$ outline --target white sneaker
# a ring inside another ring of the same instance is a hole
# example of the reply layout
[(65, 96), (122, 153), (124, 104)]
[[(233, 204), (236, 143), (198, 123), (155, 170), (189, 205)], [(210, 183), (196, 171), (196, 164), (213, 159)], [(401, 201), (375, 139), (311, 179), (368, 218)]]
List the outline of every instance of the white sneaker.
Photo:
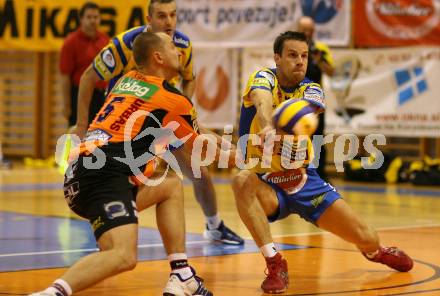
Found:
[(163, 291), (163, 296), (188, 296), (192, 295), (199, 296), (214, 296), (210, 291), (206, 289), (203, 284), (203, 280), (195, 275), (186, 280), (183, 280), (180, 275), (181, 274), (175, 273), (171, 273), (168, 281)]
[(27, 296), (64, 296), (60, 293), (53, 293), (47, 292), (41, 291), (43, 292), (32, 293), (34, 294), (30, 294)]

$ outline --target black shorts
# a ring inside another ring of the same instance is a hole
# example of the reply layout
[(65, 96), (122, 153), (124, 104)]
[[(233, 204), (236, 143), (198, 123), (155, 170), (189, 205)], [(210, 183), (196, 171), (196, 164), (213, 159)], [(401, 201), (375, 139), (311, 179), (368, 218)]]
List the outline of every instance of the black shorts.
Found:
[(64, 196), (71, 210), (80, 216), (89, 220), (92, 226), (97, 241), (104, 232), (116, 227), (127, 224), (138, 223), (137, 212), (133, 187), (128, 180), (128, 176), (113, 169), (109, 169), (106, 164), (103, 169), (87, 169), (82, 166), (82, 159), (80, 156), (79, 160), (72, 170), (73, 174), (72, 178), (65, 177), (64, 188)]

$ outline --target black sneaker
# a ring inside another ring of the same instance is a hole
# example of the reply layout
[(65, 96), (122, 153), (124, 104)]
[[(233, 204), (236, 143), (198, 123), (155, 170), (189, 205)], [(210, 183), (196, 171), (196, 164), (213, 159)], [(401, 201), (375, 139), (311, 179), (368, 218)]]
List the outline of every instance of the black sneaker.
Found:
[(204, 238), (208, 239), (212, 241), (216, 241), (229, 245), (242, 245), (244, 244), (244, 240), (238, 235), (226, 226), (225, 226), (223, 221), (222, 221), (217, 229), (209, 230), (207, 225), (205, 230), (204, 233)]

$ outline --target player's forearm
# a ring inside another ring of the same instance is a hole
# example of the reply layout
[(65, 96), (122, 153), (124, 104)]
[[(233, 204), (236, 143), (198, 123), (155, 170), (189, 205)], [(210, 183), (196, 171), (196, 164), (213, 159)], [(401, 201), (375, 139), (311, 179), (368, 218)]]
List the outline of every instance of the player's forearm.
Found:
[(76, 126), (87, 127), (88, 124), (89, 108), (93, 95), (94, 88), (95, 84), (99, 79), (99, 78), (96, 74), (90, 65), (81, 77), (80, 82), (78, 94), (77, 121)]
[(269, 91), (256, 89), (250, 93), (250, 97), (257, 111), (257, 116), (260, 127), (264, 128), (271, 125), (271, 118), (273, 110), (272, 105), (272, 95)]
[(271, 117), (273, 109), (272, 108), (272, 103), (271, 101), (263, 100), (257, 105), (256, 106), (259, 123), (261, 128), (271, 125)]
[(190, 99), (191, 99), (194, 94), (195, 90), (196, 83), (194, 78), (193, 80), (189, 81), (187, 80), (183, 80), (182, 83), (182, 91), (185, 96)]

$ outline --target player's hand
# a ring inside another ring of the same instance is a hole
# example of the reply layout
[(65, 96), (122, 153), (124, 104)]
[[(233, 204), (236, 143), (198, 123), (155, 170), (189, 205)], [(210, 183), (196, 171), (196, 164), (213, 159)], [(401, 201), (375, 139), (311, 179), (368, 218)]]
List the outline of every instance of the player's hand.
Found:
[(85, 127), (78, 125), (76, 125), (71, 128), (70, 133), (73, 134), (77, 135), (80, 139), (83, 139), (86, 133), (87, 129), (87, 127)]

